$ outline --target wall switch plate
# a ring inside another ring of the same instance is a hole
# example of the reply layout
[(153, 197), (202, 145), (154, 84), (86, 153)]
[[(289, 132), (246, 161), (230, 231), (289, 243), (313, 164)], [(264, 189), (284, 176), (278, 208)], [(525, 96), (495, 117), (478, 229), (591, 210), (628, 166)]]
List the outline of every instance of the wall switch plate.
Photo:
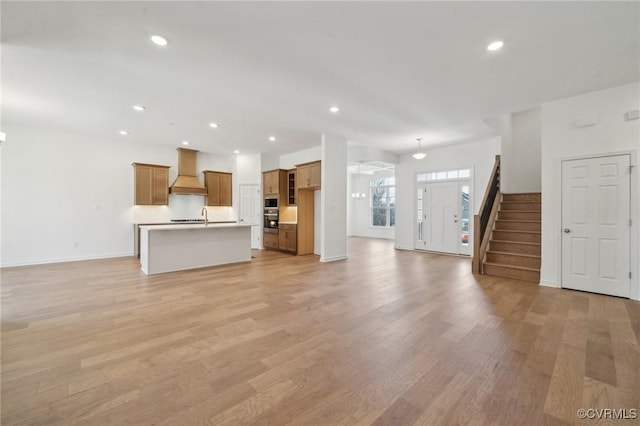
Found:
[(629, 121), (634, 120), (640, 118), (640, 110), (633, 110), (626, 112), (624, 115), (625, 121)]

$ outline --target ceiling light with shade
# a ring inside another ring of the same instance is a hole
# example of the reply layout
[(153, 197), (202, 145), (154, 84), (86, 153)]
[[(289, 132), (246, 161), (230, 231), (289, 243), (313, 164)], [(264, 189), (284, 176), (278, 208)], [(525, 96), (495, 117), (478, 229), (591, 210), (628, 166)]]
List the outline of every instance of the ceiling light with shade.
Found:
[(418, 144), (418, 150), (413, 154), (412, 155), (413, 158), (417, 160), (421, 160), (425, 158), (427, 156), (426, 154), (421, 147), (421, 142), (422, 138), (417, 138)]

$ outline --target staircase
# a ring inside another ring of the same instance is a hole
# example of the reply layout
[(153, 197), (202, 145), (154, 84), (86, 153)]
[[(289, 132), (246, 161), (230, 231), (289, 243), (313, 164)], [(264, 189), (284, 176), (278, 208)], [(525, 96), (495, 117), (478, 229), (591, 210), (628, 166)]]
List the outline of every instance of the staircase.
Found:
[(541, 258), (541, 193), (521, 193), (519, 194), (503, 194), (494, 228), (493, 228), (483, 267), (483, 274), (506, 277), (535, 282), (539, 282)]

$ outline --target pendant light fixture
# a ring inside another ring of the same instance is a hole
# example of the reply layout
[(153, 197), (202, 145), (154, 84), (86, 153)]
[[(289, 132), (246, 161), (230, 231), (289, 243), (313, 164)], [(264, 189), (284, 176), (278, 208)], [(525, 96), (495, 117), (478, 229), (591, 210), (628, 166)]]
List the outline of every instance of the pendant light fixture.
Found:
[(420, 160), (424, 159), (426, 156), (426, 155), (421, 148), (421, 142), (422, 138), (417, 138), (418, 144), (418, 150), (412, 155), (414, 159)]

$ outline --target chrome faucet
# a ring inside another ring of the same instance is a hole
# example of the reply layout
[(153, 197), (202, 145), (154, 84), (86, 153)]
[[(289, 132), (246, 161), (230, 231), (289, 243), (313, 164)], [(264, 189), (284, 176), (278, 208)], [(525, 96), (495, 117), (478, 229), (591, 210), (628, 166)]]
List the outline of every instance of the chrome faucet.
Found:
[(205, 220), (205, 226), (208, 226), (208, 211), (206, 207), (203, 207), (201, 212), (201, 216), (204, 216)]

